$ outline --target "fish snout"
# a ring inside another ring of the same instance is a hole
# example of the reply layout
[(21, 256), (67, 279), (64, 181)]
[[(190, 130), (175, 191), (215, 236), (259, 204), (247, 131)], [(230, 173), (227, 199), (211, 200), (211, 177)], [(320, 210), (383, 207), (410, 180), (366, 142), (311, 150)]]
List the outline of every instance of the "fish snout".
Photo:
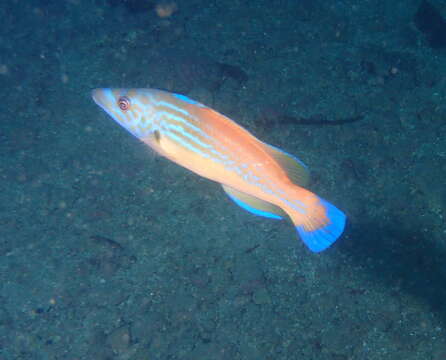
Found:
[(92, 97), (96, 104), (105, 109), (105, 107), (110, 106), (112, 103), (113, 98), (112, 94), (111, 89), (103, 88), (95, 88), (97, 89), (93, 89), (91, 93)]

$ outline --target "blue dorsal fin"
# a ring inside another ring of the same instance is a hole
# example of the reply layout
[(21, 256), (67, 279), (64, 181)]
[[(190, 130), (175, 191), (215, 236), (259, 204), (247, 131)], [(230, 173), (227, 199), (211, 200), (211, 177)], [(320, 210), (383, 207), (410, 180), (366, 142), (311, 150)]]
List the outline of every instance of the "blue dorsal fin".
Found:
[(265, 149), (282, 167), (287, 174), (290, 179), (293, 183), (302, 187), (307, 187), (310, 182), (310, 174), (308, 169), (306, 165), (300, 160), (296, 157), (280, 149), (268, 144), (264, 143)]
[(247, 211), (255, 215), (262, 216), (269, 218), (278, 219), (282, 219), (287, 216), (284, 211), (280, 208), (275, 205), (247, 194), (239, 191), (228, 186), (222, 184), (223, 189), (230, 198), (232, 200), (238, 205)]
[(172, 93), (173, 96), (177, 98), (190, 104), (199, 106), (200, 107), (205, 107), (204, 105), (199, 102), (192, 99), (184, 95), (176, 93)]

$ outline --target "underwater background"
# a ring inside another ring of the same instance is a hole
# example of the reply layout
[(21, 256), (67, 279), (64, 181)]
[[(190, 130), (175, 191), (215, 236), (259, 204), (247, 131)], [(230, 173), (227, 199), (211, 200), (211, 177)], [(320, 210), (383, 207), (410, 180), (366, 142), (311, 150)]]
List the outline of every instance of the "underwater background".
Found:
[[(171, 1), (117, 0), (3, 0), (0, 5), (0, 327), (0, 359), (130, 359), (180, 359), (431, 360), (446, 360), (446, 2), (439, 0), (342, 0)], [(253, 216), (231, 203), (219, 186), (157, 156), (116, 124), (90, 99), (93, 87), (155, 87), (184, 94), (230, 117), (265, 141), (299, 157), (312, 171), (312, 190), (344, 211), (349, 219), (344, 235), (329, 249), (319, 254), (311, 253), (297, 237), (291, 224)]]

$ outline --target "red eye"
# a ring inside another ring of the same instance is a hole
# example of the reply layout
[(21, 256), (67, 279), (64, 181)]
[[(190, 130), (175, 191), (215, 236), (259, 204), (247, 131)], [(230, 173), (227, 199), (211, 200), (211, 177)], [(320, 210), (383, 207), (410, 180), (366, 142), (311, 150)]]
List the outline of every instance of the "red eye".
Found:
[(121, 110), (125, 111), (129, 109), (131, 104), (130, 100), (129, 98), (125, 96), (121, 96), (118, 101), (118, 105)]

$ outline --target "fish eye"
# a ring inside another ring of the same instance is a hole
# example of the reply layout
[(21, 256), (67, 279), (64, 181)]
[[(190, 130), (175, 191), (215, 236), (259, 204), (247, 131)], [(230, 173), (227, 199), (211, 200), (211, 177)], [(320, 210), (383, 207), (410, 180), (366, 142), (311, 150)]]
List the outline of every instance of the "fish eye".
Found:
[(131, 103), (130, 99), (126, 96), (121, 96), (118, 100), (117, 105), (118, 103), (119, 108), (123, 111), (129, 110)]

